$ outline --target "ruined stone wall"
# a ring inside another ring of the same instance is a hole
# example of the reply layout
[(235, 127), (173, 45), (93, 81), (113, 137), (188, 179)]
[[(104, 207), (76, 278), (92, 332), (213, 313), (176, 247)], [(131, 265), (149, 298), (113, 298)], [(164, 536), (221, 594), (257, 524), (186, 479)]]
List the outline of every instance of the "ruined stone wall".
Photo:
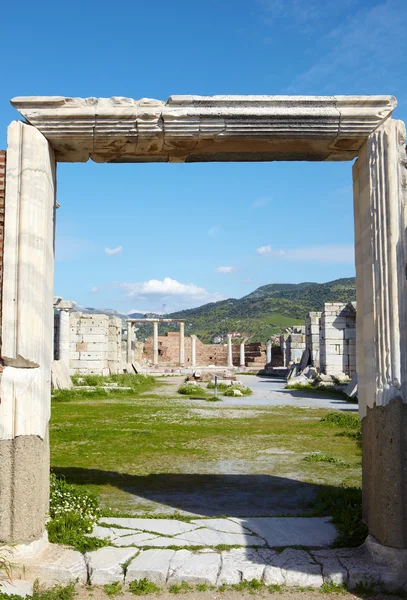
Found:
[(5, 205), (5, 187), (6, 183), (5, 179), (6, 175), (6, 150), (0, 150), (0, 327), (1, 325), (2, 294), (3, 278), (3, 259), (4, 227)]
[(286, 366), (295, 363), (299, 363), (301, 359), (303, 353), (306, 347), (306, 342), (305, 327), (299, 327), (295, 329), (299, 332), (294, 333), (290, 333), (285, 340), (285, 362)]
[(318, 369), (320, 366), (320, 326), (321, 312), (310, 312), (306, 317), (305, 323), (306, 343), (306, 349), (308, 349), (310, 353), (310, 364)]
[(116, 317), (110, 317), (106, 315), (71, 313), (70, 318), (70, 372), (80, 374), (108, 375), (111, 371), (115, 373), (115, 368), (121, 361), (121, 319)]
[[(197, 338), (196, 343), (196, 362), (197, 366), (204, 366), (208, 365), (223, 366), (227, 366), (227, 346), (219, 344), (205, 344)], [(167, 336), (158, 336), (159, 363), (175, 366), (179, 364), (179, 332), (168, 332)], [(185, 355), (185, 366), (191, 366), (192, 362), (192, 346), (191, 337), (185, 336), (184, 341)], [(143, 357), (151, 361), (153, 360), (153, 338), (150, 337), (145, 340), (145, 345)]]
[(356, 372), (356, 308), (355, 303), (350, 303), (345, 305), (342, 303), (326, 303), (322, 312), (320, 322), (320, 366), (321, 372), (331, 375), (340, 375), (344, 374), (350, 377)]

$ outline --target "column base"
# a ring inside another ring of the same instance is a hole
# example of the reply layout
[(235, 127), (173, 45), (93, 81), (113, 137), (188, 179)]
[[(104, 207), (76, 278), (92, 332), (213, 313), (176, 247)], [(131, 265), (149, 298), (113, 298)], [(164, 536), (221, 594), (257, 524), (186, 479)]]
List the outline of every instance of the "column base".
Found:
[(46, 515), (48, 510), (49, 494), (49, 450), (48, 435), (44, 440), (37, 436), (20, 436), (11, 440), (0, 440), (0, 541), (6, 544), (28, 544), (35, 543), (44, 536)]
[(363, 490), (363, 516), (369, 528), (369, 532), (378, 542), (384, 546), (396, 549), (407, 549), (407, 405), (402, 402), (401, 398), (394, 398), (388, 405), (368, 408), (362, 423), (363, 466), (362, 470)]

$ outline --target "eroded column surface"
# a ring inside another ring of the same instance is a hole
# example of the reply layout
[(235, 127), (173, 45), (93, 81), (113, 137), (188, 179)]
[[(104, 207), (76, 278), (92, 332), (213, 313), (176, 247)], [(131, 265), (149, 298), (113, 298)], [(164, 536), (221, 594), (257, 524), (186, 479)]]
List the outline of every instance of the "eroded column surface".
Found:
[(407, 549), (407, 326), (406, 243), (405, 235), (406, 219), (406, 180), (405, 125), (399, 121), (388, 120), (368, 137), (354, 166), (355, 230), (357, 298), (357, 362), (359, 407), (363, 431), (363, 513), (371, 534), (383, 545)]
[(58, 355), (58, 359), (64, 361), (69, 369), (70, 353), (70, 313), (76, 304), (75, 302), (65, 301), (63, 300), (57, 304), (57, 309), (59, 312), (59, 334)]
[(272, 344), (271, 340), (268, 340), (266, 343), (266, 364), (267, 364), (271, 363), (272, 357)]
[(127, 363), (130, 364), (134, 362), (134, 323), (130, 321), (127, 321)]
[(227, 334), (227, 366), (229, 367), (233, 367), (233, 363), (232, 344), (232, 336), (231, 334)]
[(181, 366), (183, 366), (185, 362), (185, 329), (184, 322), (180, 322), (179, 324), (180, 328), (179, 333), (179, 362)]
[(240, 367), (243, 368), (245, 367), (245, 344), (243, 341), (240, 345)]
[(5, 366), (1, 377), (0, 430), (0, 540), (7, 543), (27, 543), (41, 537), (44, 532), (49, 493), (49, 461), (48, 424), (50, 412), (50, 372), (53, 350), (53, 298), (55, 179), (55, 161), (53, 151), (41, 133), (32, 126), (14, 121), (8, 128), (8, 138), (5, 210), (3, 307), (2, 336), (2, 357)]
[(153, 363), (154, 365), (158, 365), (158, 322), (154, 321), (156, 322), (153, 322)]
[(193, 367), (196, 366), (196, 342), (197, 336), (195, 335), (191, 335), (191, 364)]

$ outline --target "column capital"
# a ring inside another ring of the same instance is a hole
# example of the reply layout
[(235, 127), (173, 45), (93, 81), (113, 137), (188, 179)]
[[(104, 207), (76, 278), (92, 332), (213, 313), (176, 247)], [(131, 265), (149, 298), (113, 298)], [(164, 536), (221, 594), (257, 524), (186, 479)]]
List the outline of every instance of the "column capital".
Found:
[(58, 304), (54, 306), (57, 310), (62, 311), (68, 312), (72, 311), (75, 306), (76, 306), (76, 302), (72, 301), (65, 300), (61, 300)]

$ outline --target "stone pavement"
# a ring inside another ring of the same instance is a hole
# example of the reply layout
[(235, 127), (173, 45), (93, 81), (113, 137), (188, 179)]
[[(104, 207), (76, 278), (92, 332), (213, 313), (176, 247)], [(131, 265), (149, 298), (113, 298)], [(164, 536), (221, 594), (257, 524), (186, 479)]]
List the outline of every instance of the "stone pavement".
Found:
[[(388, 557), (380, 556), (380, 547), (372, 540), (360, 548), (344, 549), (329, 549), (336, 537), (336, 530), (327, 518), (255, 518), (241, 519), (233, 518), (197, 519), (187, 522), (170, 519), (103, 518), (104, 526), (97, 525), (92, 534), (101, 538), (109, 537), (112, 544), (84, 555), (91, 584), (103, 584), (118, 581), (126, 582), (146, 578), (163, 587), (174, 583), (205, 584), (216, 586), (224, 584), (236, 584), (243, 580), (257, 579), (267, 585), (278, 585), (290, 587), (320, 587), (325, 583), (335, 583), (354, 589), (360, 584), (392, 590), (407, 589), (407, 571)], [(221, 550), (220, 545), (240, 546)]]

